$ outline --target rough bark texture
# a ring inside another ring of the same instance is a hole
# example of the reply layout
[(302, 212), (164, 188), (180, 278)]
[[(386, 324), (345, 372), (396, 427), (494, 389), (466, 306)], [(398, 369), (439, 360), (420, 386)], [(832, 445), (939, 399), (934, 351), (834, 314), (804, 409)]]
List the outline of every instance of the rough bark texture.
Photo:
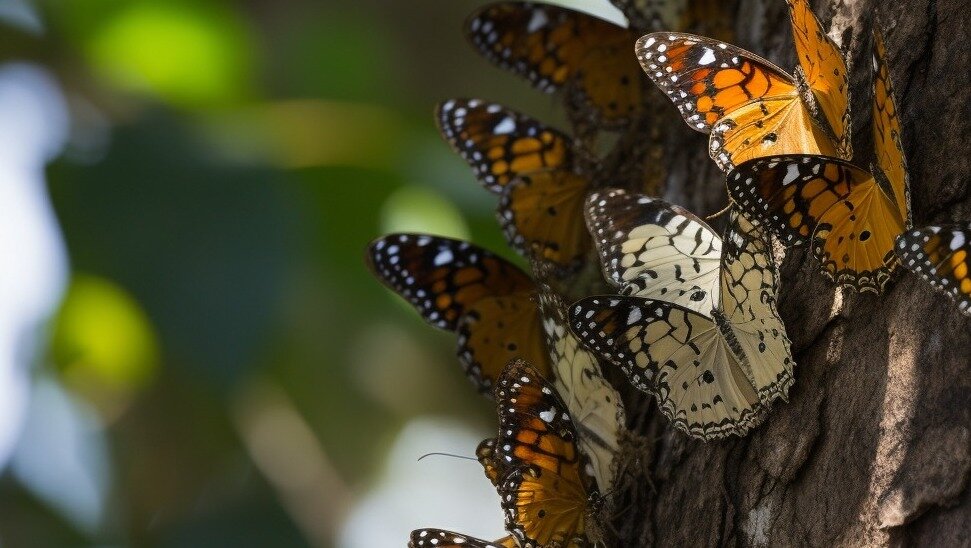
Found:
[[(769, 546), (892, 545), (971, 546), (971, 495), (967, 486), (971, 459), (971, 321), (960, 315), (954, 305), (912, 274), (900, 271), (881, 297), (837, 291), (820, 273), (813, 258), (799, 250), (790, 252), (782, 264), (781, 313), (787, 325), (796, 362), (796, 381), (787, 403), (777, 402), (768, 420), (747, 437), (705, 444), (671, 431), (652, 403), (638, 394), (624, 394), (646, 458), (627, 466), (646, 468), (650, 482), (640, 481), (624, 496), (626, 507), (615, 519), (624, 546), (740, 545)], [(910, 167), (914, 226), (971, 218), (968, 136), (971, 132), (967, 4), (965, 0), (909, 0), (902, 2), (838, 0), (812, 3), (815, 11), (849, 55), (856, 163), (866, 166), (872, 161), (871, 110), (870, 30), (877, 24), (883, 30), (903, 128), (903, 141)], [(721, 175), (707, 158), (705, 137), (687, 129), (668, 102), (667, 111), (654, 120), (667, 144), (668, 185), (665, 196), (702, 214), (717, 211), (727, 203)], [(795, 63), (785, 4), (780, 0), (743, 0), (734, 5), (734, 42), (789, 68)], [(630, 154), (612, 158), (630, 165)]]

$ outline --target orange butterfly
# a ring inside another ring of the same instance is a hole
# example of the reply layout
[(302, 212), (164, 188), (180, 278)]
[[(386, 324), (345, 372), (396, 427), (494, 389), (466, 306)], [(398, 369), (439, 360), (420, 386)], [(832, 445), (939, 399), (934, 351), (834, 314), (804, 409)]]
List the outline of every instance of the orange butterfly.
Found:
[(813, 254), (822, 264), (823, 272), (838, 285), (876, 293), (883, 290), (898, 262), (894, 253), (895, 239), (910, 226), (909, 187), (906, 162), (900, 140), (900, 128), (882, 39), (874, 32), (873, 70), (874, 74), (873, 138), (876, 150), (876, 166), (871, 173), (838, 158), (814, 155), (790, 155), (766, 157), (744, 163), (728, 174), (728, 189), (733, 201), (755, 221), (764, 221), (791, 245), (800, 245), (811, 239)]
[(454, 99), (441, 103), (435, 111), (441, 134), (472, 167), (478, 179), (488, 190), (501, 195), (497, 215), (509, 244), (523, 255), (549, 261), (562, 269), (571, 269), (578, 265), (590, 247), (591, 242), (581, 220), (584, 197), (591, 186), (589, 179), (578, 173), (579, 154), (575, 151), (569, 136), (530, 117), (497, 104), (474, 99)]
[(587, 112), (592, 121), (602, 126), (615, 128), (625, 126), (640, 108), (643, 78), (635, 60), (630, 57), (630, 49), (636, 38), (629, 30), (584, 13), (552, 5), (523, 2), (502, 2), (487, 6), (474, 13), (468, 20), (465, 29), (468, 39), (479, 52), (493, 63), (526, 79), (536, 88), (547, 93), (565, 90), (570, 104), (579, 106)]
[(506, 470), (497, 488), (506, 514), (506, 527), (523, 547), (587, 546), (587, 534), (598, 527), (595, 516), (601, 507), (601, 498), (596, 489), (594, 480), (585, 470), (586, 462), (578, 448), (578, 437), (573, 421), (552, 385), (524, 361), (517, 360), (507, 365), (495, 389), (501, 431), (496, 444), (497, 457)]
[(458, 354), (467, 374), (481, 392), (488, 393), (503, 367), (511, 358), (520, 356), (532, 360), (543, 373), (549, 373), (549, 360), (544, 344), (542, 325), (534, 298), (536, 287), (528, 275), (514, 265), (486, 250), (467, 242), (434, 236), (413, 234), (391, 234), (374, 241), (368, 248), (368, 264), (374, 274), (386, 285), (411, 303), (426, 321), (437, 327), (458, 333)]
[(837, 156), (848, 159), (852, 156), (849, 111), (849, 94), (845, 61), (839, 49), (827, 36), (805, 0), (787, 0), (795, 43), (800, 65), (794, 77), (763, 58), (742, 49), (710, 38), (675, 32), (651, 33), (639, 39), (635, 47), (636, 55), (646, 73), (673, 101), (691, 128), (710, 134), (709, 153), (718, 166), (725, 171), (744, 161), (764, 156), (795, 153)]

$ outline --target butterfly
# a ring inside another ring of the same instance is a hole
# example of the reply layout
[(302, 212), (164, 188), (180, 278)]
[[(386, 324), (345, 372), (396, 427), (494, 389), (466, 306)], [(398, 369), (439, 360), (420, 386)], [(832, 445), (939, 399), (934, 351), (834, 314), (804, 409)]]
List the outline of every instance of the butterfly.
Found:
[(409, 548), (457, 548), (461, 547), (472, 548), (519, 548), (511, 535), (495, 541), (488, 541), (445, 530), (429, 528), (415, 530), (410, 534)]
[(971, 223), (965, 222), (941, 226), (930, 226), (906, 232), (897, 238), (895, 251), (902, 265), (916, 273), (937, 289), (943, 292), (956, 301), (958, 308), (963, 314), (971, 316)]
[(771, 156), (743, 163), (727, 175), (728, 191), (733, 201), (756, 222), (765, 222), (790, 245), (800, 245), (811, 240), (813, 254), (821, 263), (824, 274), (841, 286), (853, 288), (861, 292), (882, 292), (898, 262), (894, 253), (895, 239), (911, 225), (910, 216), (907, 167), (900, 140), (900, 128), (882, 39), (875, 32), (872, 59), (874, 74), (873, 136), (877, 163), (869, 172), (838, 158), (813, 155)]
[(706, 313), (712, 309), (719, 296), (719, 269), (722, 249), (721, 240), (706, 223), (684, 208), (661, 200), (618, 189), (608, 189), (590, 195), (586, 203), (585, 220), (597, 248), (605, 279), (622, 294), (671, 301), (701, 313)]
[[(710, 310), (702, 311), (680, 304), (685, 296), (674, 291), (675, 302), (640, 295), (657, 293), (651, 286), (630, 295), (586, 297), (573, 304), (570, 311), (571, 328), (589, 349), (620, 366), (637, 389), (656, 395), (662, 411), (678, 429), (704, 440), (745, 434), (764, 419), (773, 400), (785, 397), (793, 381), (794, 364), (785, 328), (776, 310), (777, 279), (768, 240), (764, 232), (733, 211), (722, 242), (717, 299)], [(679, 262), (681, 272), (690, 271), (697, 258), (690, 254), (656, 247), (658, 263)], [(684, 217), (690, 221), (668, 226), (678, 241), (687, 242), (681, 231), (700, 230), (705, 233), (702, 240), (718, 239), (699, 219)], [(630, 265), (640, 271), (651, 267), (654, 260), (650, 252), (640, 255), (643, 264)], [(672, 209), (667, 218), (683, 217), (684, 211)], [(645, 203), (650, 208), (663, 207), (663, 203)]]
[(464, 32), (472, 44), (487, 60), (528, 80), (533, 87), (547, 93), (565, 90), (569, 103), (582, 107), (592, 120), (603, 127), (612, 128), (625, 127), (641, 106), (642, 78), (639, 68), (629, 51), (637, 37), (631, 31), (585, 13), (547, 4), (524, 2), (501, 2), (486, 6), (469, 16)]
[(591, 185), (589, 179), (579, 174), (576, 168), (576, 153), (570, 137), (532, 118), (497, 104), (474, 99), (454, 99), (441, 103), (435, 111), (441, 133), (450, 144), (473, 168), (480, 183), (493, 193), (500, 194), (497, 217), (511, 246), (525, 256), (548, 261), (567, 271), (580, 264), (590, 245), (590, 238), (579, 219), (584, 198)]
[(539, 301), (545, 335), (550, 353), (556, 391), (565, 403), (573, 422), (579, 433), (579, 441), (581, 449), (591, 462), (593, 474), (600, 489), (608, 490), (613, 488), (617, 473), (616, 456), (619, 451), (619, 438), (621, 429), (625, 427), (625, 411), (619, 394), (603, 376), (597, 358), (583, 347), (569, 328), (566, 303), (544, 280), (539, 285)]
[(595, 516), (601, 507), (601, 498), (585, 468), (585, 460), (578, 447), (578, 436), (570, 413), (553, 386), (525, 361), (516, 360), (507, 365), (495, 388), (500, 427), (496, 447), (498, 459), (503, 462), (506, 471), (497, 488), (506, 517), (506, 527), (523, 548), (537, 547), (588, 546), (587, 534), (597, 527)]
[(852, 156), (849, 110), (849, 91), (845, 61), (838, 47), (826, 36), (806, 0), (787, 0), (799, 64), (794, 77), (763, 58), (737, 47), (710, 38), (675, 32), (652, 33), (640, 38), (635, 47), (637, 57), (646, 73), (674, 103), (689, 126), (701, 132), (710, 133), (709, 154), (723, 171), (752, 158), (789, 153), (818, 154), (848, 158)]
[(369, 267), (378, 279), (413, 305), (422, 317), (432, 326), (458, 333), (458, 356), (469, 377), (482, 393), (489, 394), (495, 380), (509, 359), (519, 356), (529, 359), (544, 373), (549, 372), (548, 359), (543, 340), (543, 332), (534, 297), (536, 286), (527, 274), (514, 265), (494, 254), (471, 243), (442, 237), (416, 234), (390, 234), (370, 243), (367, 256)]

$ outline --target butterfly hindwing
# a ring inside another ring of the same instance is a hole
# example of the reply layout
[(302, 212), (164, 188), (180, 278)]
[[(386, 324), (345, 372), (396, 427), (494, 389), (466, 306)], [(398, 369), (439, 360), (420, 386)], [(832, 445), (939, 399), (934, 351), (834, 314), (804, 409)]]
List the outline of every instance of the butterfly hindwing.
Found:
[(624, 126), (640, 106), (642, 89), (640, 71), (628, 52), (636, 37), (626, 29), (584, 13), (547, 4), (524, 2), (501, 2), (487, 6), (472, 14), (466, 25), (466, 34), (475, 48), (493, 63), (526, 79), (536, 88), (547, 93), (566, 90), (591, 111), (591, 116), (604, 126)]
[(967, 222), (942, 226), (931, 226), (906, 232), (897, 239), (896, 252), (903, 266), (916, 273), (933, 286), (953, 299), (962, 313), (971, 317), (971, 223)]
[(617, 189), (593, 193), (587, 201), (586, 222), (598, 250), (605, 278), (623, 293), (675, 302), (697, 311), (704, 312), (710, 311), (718, 297), (718, 274), (721, 246), (720, 238), (706, 223), (685, 209), (658, 199)]
[(566, 406), (579, 433), (579, 443), (585, 455), (590, 459), (594, 476), (600, 489), (606, 491), (614, 487), (617, 472), (616, 457), (619, 451), (619, 437), (626, 420), (620, 395), (604, 377), (596, 356), (582, 346), (574, 333), (570, 331), (567, 316), (567, 309), (562, 297), (545, 284), (541, 282), (539, 296), (545, 334), (555, 375), (554, 387)]
[(777, 397), (786, 398), (793, 381), (794, 363), (786, 330), (776, 307), (778, 288), (777, 274), (771, 251), (771, 243), (765, 228), (756, 226), (733, 209), (723, 240), (720, 311), (724, 316), (740, 349), (744, 368), (761, 401), (768, 404)]
[(473, 169), (479, 182), (490, 191), (498, 194), (512, 180), (519, 175), (547, 169), (555, 169), (569, 166), (572, 161), (571, 139), (566, 135), (530, 117), (498, 104), (475, 99), (452, 99), (439, 104), (436, 110), (436, 116), (441, 134)]
[(368, 250), (368, 263), (372, 271), (384, 284), (407, 300), (427, 322), (437, 327), (458, 333), (459, 357), (469, 376), (480, 390), (487, 393), (504, 365), (510, 357), (527, 356), (536, 359), (537, 368), (548, 371), (537, 308), (533, 300), (536, 287), (527, 274), (501, 257), (468, 242), (435, 236), (418, 234), (392, 234), (373, 241)]
[(498, 207), (498, 217), (507, 239), (513, 247), (526, 256), (550, 262), (565, 270), (570, 270), (578, 266), (590, 248), (591, 242), (580, 218), (585, 197), (590, 187), (590, 181), (585, 177), (566, 170), (548, 170), (525, 175), (510, 184), (503, 194)]

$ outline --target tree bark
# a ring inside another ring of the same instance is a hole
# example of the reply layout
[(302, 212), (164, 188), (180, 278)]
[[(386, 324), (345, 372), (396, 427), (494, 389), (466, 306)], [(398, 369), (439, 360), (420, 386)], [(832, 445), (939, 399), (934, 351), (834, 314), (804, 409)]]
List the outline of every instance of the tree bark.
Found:
[[(780, 311), (788, 330), (796, 363), (796, 381), (787, 402), (777, 401), (767, 421), (746, 437), (705, 443), (671, 430), (654, 403), (621, 380), (631, 424), (640, 442), (629, 442), (625, 465), (640, 472), (623, 493), (614, 522), (622, 545), (696, 546), (887, 545), (971, 546), (971, 496), (967, 487), (971, 458), (971, 321), (958, 313), (955, 305), (910, 272), (900, 271), (881, 297), (839, 291), (818, 272), (818, 264), (805, 252), (793, 249), (783, 260)], [(870, 31), (877, 26), (884, 34), (910, 171), (914, 226), (971, 218), (971, 198), (968, 193), (971, 102), (969, 94), (968, 7), (966, 0), (909, 0), (902, 2), (836, 0), (812, 2), (816, 14), (848, 55), (851, 80), (855, 162), (866, 167), (872, 161)], [(708, 158), (705, 137), (689, 130), (659, 91), (650, 90), (653, 116), (620, 142), (647, 142), (653, 126), (664, 141), (665, 197), (702, 214), (715, 212), (728, 203), (722, 175)], [(789, 68), (796, 65), (785, 3), (780, 0), (743, 0), (733, 4), (735, 43)], [(608, 169), (633, 182), (631, 162), (657, 172), (656, 157), (644, 146), (612, 155)]]

